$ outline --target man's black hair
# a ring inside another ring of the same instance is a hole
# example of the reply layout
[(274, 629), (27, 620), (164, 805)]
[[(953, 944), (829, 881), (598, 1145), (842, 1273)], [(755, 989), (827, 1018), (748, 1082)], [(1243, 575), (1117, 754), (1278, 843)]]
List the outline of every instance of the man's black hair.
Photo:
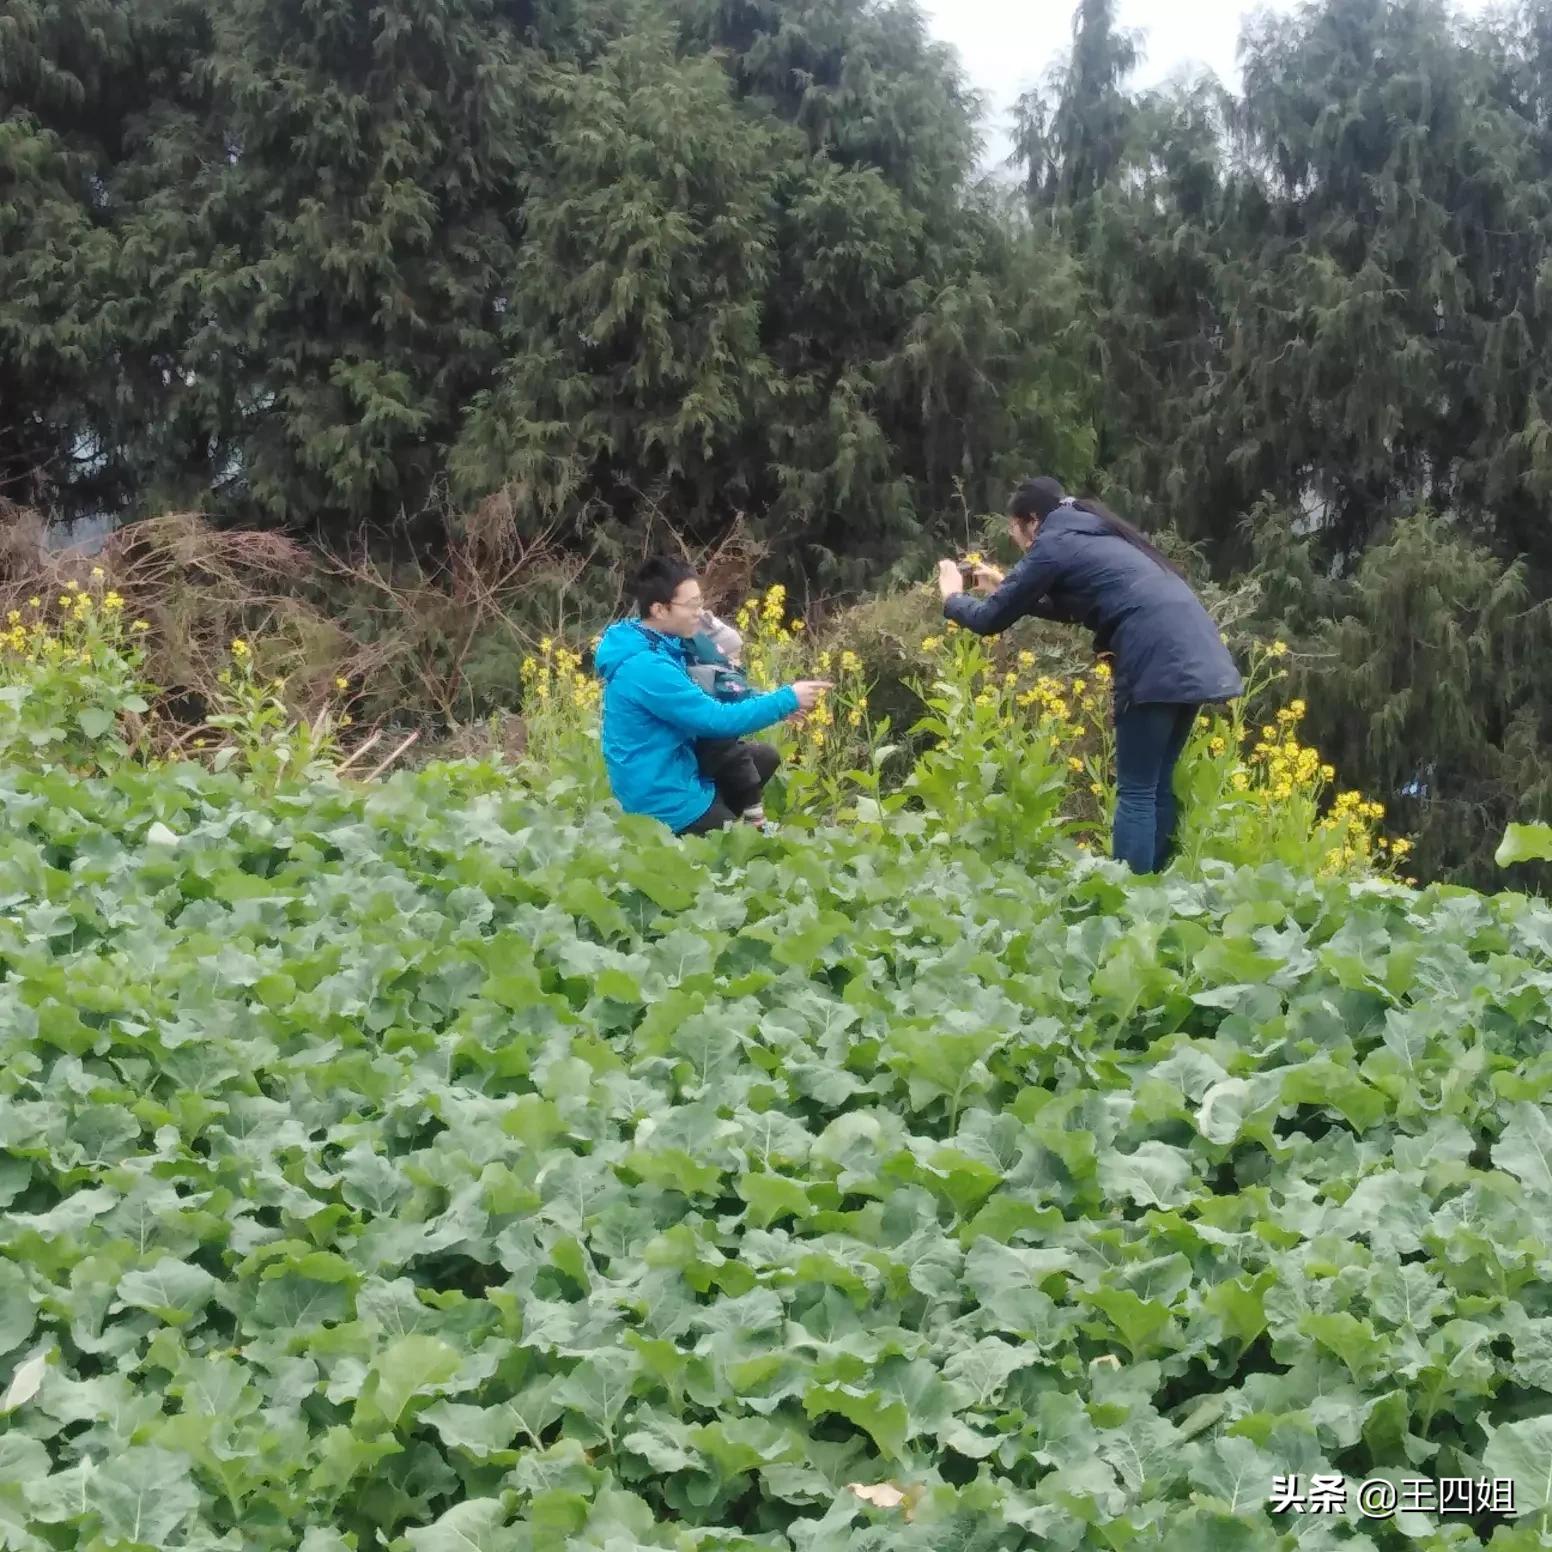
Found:
[(646, 619), (654, 604), (671, 605), (682, 584), (697, 577), (697, 570), (687, 562), (675, 557), (658, 555), (649, 558), (642, 564), (633, 581), (632, 588), (640, 616)]

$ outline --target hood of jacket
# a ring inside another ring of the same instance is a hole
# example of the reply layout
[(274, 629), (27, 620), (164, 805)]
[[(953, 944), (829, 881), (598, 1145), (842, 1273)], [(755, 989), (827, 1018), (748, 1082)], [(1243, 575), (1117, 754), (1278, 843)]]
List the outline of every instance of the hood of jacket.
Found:
[(665, 651), (682, 663), (685, 654), (682, 643), (632, 619), (615, 622), (604, 631), (594, 655), (595, 673), (607, 683), (624, 663), (644, 652)]

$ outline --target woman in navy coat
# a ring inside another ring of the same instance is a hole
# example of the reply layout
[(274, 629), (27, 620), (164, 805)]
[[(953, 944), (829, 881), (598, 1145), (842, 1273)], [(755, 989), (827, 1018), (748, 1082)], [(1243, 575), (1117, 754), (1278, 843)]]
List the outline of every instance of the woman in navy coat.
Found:
[(1025, 557), (1004, 577), (993, 568), (981, 568), (975, 582), (991, 592), (982, 601), (966, 596), (957, 562), (941, 561), (938, 574), (947, 618), (982, 635), (995, 635), (1026, 615), (1084, 626), (1093, 632), (1096, 650), (1112, 655), (1118, 795), (1113, 827), (1113, 855), (1139, 873), (1161, 870), (1170, 856), (1176, 824), (1174, 772), (1200, 706), (1232, 700), (1243, 692), (1243, 681), (1214, 622), (1176, 568), (1138, 532), (1094, 499), (1069, 497), (1056, 480), (1042, 477), (1020, 484), (1009, 502), (1009, 530)]

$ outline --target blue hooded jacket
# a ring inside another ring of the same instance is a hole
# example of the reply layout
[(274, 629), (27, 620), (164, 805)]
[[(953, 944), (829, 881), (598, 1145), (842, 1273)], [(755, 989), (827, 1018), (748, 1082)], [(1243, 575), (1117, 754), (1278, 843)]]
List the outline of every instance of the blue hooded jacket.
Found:
[(1116, 710), (1143, 703), (1208, 704), (1234, 699), (1243, 692), (1243, 681), (1214, 621), (1183, 579), (1162, 567), (1091, 514), (1064, 504), (1045, 517), (1029, 550), (994, 592), (981, 601), (962, 593), (945, 600), (944, 615), (980, 635), (995, 635), (1021, 617), (1032, 616), (1085, 626), (1094, 633), (1096, 650), (1112, 653)]
[(595, 653), (595, 670), (602, 681), (602, 746), (612, 793), (625, 812), (655, 817), (677, 833), (703, 817), (717, 799), (716, 785), (700, 773), (693, 744), (696, 740), (736, 738), (774, 725), (801, 709), (795, 691), (789, 687), (731, 702), (715, 700), (691, 680), (684, 643), (633, 620), (617, 621), (606, 630)]

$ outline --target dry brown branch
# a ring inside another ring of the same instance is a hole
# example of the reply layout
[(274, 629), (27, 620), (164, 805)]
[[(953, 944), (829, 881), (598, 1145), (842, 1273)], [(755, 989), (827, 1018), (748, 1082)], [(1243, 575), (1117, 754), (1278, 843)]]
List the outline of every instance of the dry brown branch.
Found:
[(342, 774), (347, 770), (368, 751), (380, 741), (383, 735), (383, 730), (378, 728), (352, 750), (349, 755), (336, 766), (336, 772)]
[(420, 738), (420, 730), (414, 730), (378, 765), (362, 779), (369, 782), (378, 778), (387, 767), (395, 761)]

